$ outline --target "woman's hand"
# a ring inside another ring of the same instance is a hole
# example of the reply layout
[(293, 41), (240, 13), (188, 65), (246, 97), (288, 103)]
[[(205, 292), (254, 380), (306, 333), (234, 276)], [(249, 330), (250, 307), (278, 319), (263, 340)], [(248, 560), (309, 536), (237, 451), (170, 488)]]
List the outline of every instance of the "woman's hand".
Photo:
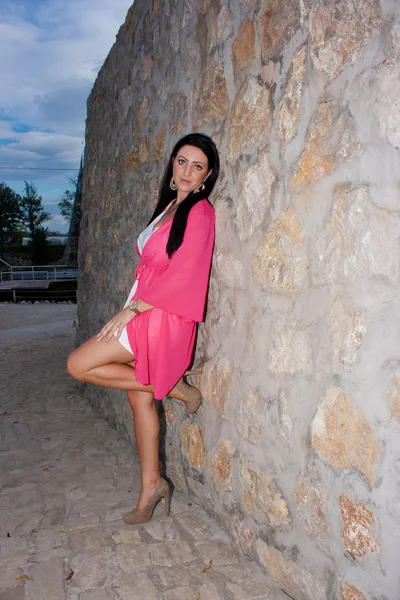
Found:
[(127, 307), (110, 320), (102, 329), (97, 336), (98, 342), (103, 341), (106, 343), (113, 339), (117, 342), (121, 334), (123, 328), (137, 315)]

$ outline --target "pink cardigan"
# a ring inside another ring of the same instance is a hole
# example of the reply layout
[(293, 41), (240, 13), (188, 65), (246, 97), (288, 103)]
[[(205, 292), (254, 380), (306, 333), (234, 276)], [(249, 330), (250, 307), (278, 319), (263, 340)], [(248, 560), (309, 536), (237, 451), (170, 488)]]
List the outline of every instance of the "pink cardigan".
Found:
[(169, 258), (166, 252), (166, 246), (172, 222), (172, 218), (160, 226), (145, 244), (142, 255), (137, 251), (141, 260), (135, 272), (135, 279), (139, 282), (133, 298), (138, 298), (156, 307), (135, 317), (127, 326), (128, 337), (135, 357), (135, 377), (141, 384), (154, 384), (154, 398), (161, 399), (171, 390), (192, 362), (196, 333), (196, 324), (203, 320), (206, 300), (215, 234), (215, 211), (207, 200), (201, 200), (190, 210), (182, 246)]

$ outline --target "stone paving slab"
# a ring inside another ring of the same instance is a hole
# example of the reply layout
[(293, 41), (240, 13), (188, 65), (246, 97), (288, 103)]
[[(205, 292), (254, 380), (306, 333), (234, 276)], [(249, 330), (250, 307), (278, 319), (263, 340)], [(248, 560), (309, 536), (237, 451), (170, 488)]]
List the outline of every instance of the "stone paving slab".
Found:
[[(177, 494), (172, 496), (171, 517), (165, 515), (164, 507), (160, 504), (150, 522), (136, 527), (125, 525), (120, 516), (134, 506), (140, 483), (138, 462), (133, 446), (102, 419), (77, 392), (76, 383), (65, 374), (65, 358), (73, 346), (75, 307), (70, 305), (29, 305), (17, 306), (2, 304), (0, 308), (0, 365), (1, 387), (0, 416), (0, 600), (287, 600), (287, 595), (273, 585), (257, 566), (240, 556), (226, 533), (196, 504)], [(211, 559), (212, 567), (202, 572)]]

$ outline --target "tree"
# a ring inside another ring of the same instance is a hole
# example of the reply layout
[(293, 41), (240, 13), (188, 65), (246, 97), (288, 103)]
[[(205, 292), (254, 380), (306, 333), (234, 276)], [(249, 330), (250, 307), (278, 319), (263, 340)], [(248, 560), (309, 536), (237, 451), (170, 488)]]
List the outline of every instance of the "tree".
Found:
[(35, 239), (39, 228), (43, 229), (42, 224), (50, 218), (51, 214), (45, 211), (42, 204), (42, 197), (38, 195), (37, 190), (33, 183), (25, 182), (25, 190), (24, 195), (21, 200), (21, 205), (23, 216), (23, 220), (30, 234), (32, 241)]
[(41, 263), (46, 262), (47, 248), (47, 238), (48, 230), (42, 224), (50, 218), (51, 214), (45, 211), (42, 204), (42, 197), (38, 195), (37, 190), (33, 183), (29, 183), (25, 180), (25, 193), (21, 200), (21, 206), (23, 214), (23, 220), (30, 234), (33, 257), (34, 263)]
[(73, 211), (73, 207), (75, 199), (77, 186), (77, 179), (68, 179), (72, 185), (72, 189), (65, 190), (64, 194), (61, 200), (58, 204), (59, 209), (61, 214), (65, 220), (69, 222), (71, 219)]
[(3, 239), (5, 234), (13, 232), (21, 221), (22, 219), (22, 213), (20, 205), (21, 199), (19, 195), (3, 182), (0, 185), (0, 233), (1, 257), (4, 258), (4, 254)]

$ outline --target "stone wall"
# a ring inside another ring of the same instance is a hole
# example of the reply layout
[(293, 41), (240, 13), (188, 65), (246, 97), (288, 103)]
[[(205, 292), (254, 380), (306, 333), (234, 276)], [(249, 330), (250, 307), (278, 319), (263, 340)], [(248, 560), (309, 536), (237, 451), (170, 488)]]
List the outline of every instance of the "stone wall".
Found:
[[(122, 306), (133, 279), (136, 237), (151, 216), (163, 167), (177, 137), (196, 129), (214, 136), (222, 157), (222, 173), (212, 199), (217, 213), (217, 233), (206, 323), (200, 329), (195, 365), (205, 365), (198, 382), (206, 399), (196, 417), (185, 417), (181, 404), (165, 399), (167, 473), (177, 488), (191, 494), (226, 525), (243, 554), (257, 560), (295, 600), (396, 600), (400, 597), (399, 552), (400, 534), (400, 306), (400, 4), (395, 0), (153, 0), (136, 0), (98, 77), (89, 100), (81, 230), (79, 296), (79, 341), (93, 334)], [(86, 392), (110, 420), (133, 436), (131, 416), (123, 393), (92, 388)]]

